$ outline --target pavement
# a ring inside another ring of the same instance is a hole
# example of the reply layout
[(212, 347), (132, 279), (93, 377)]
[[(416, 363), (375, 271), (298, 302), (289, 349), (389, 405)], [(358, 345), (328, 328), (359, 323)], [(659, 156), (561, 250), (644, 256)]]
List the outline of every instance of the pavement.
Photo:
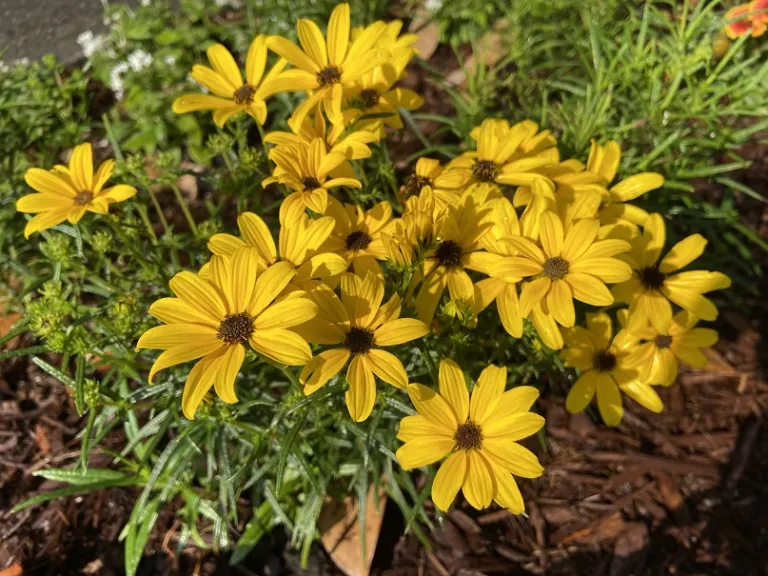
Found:
[[(103, 20), (104, 6), (101, 0), (0, 0), (0, 60), (8, 63), (21, 58), (38, 59), (45, 54), (52, 53), (63, 63), (72, 63), (81, 57), (82, 51), (76, 40), (80, 33), (90, 30), (95, 34), (106, 30)], [(139, 1), (133, 0), (126, 3), (135, 5)]]

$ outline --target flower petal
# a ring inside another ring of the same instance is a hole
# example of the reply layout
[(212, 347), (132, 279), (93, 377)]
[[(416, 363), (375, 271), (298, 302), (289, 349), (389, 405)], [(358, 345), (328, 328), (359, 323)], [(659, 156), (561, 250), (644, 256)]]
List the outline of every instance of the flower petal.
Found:
[(402, 468), (406, 470), (410, 470), (431, 464), (440, 460), (453, 449), (455, 445), (455, 441), (451, 438), (443, 436), (425, 436), (413, 440), (406, 443), (397, 450), (396, 457)]
[(350, 9), (348, 3), (342, 3), (337, 6), (331, 14), (328, 25), (327, 37), (327, 49), (329, 61), (331, 65), (339, 66), (343, 63), (348, 49), (350, 34)]
[(470, 398), (464, 374), (456, 363), (449, 359), (444, 359), (440, 362), (439, 371), (439, 388), (440, 394), (446, 401), (452, 410), (457, 422), (462, 423), (466, 422), (469, 415), (469, 410)]
[(450, 455), (440, 467), (434, 479), (431, 491), (432, 500), (439, 510), (447, 512), (454, 500), (459, 490), (465, 481), (468, 465), (468, 453), (465, 451), (457, 451)]
[(545, 297), (551, 286), (551, 282), (549, 278), (543, 277), (534, 280), (525, 284), (522, 288), (519, 303), (519, 308), (521, 316), (526, 317), (534, 307)]
[(499, 367), (492, 365), (488, 365), (481, 373), (472, 392), (470, 403), (470, 420), (481, 426), (497, 407), (506, 386), (507, 375), (507, 371), (506, 367)]
[(172, 291), (186, 303), (194, 309), (198, 310), (208, 319), (217, 325), (222, 321), (227, 313), (226, 307), (221, 295), (213, 284), (188, 271), (184, 271), (177, 274), (170, 280), (169, 285)]
[(425, 323), (420, 320), (409, 318), (401, 318), (385, 323), (374, 332), (374, 344), (377, 346), (392, 346), (402, 344), (422, 337), (429, 332), (429, 328)]
[(665, 274), (669, 274), (686, 266), (698, 258), (704, 251), (708, 241), (700, 234), (694, 234), (687, 237), (676, 244), (672, 248), (662, 260), (659, 266), (659, 271)]
[(253, 325), (256, 330), (260, 330), (276, 328), (290, 328), (304, 323), (310, 320), (316, 316), (318, 309), (316, 304), (307, 298), (294, 298), (289, 300), (284, 300), (267, 307), (254, 321)]
[(227, 346), (226, 352), (223, 355), (214, 383), (216, 392), (221, 399), (227, 403), (236, 403), (238, 400), (235, 390), (235, 381), (242, 365), (245, 354), (245, 348), (239, 344)]
[(471, 450), (466, 453), (468, 462), (466, 475), (462, 487), (463, 494), (470, 505), (479, 510), (486, 508), (490, 505), (494, 494), (493, 475), (490, 465), (484, 456), (479, 451)]
[(571, 272), (565, 277), (565, 281), (569, 284), (574, 298), (582, 302), (596, 306), (607, 306), (613, 303), (614, 299), (611, 293), (602, 281), (589, 274), (578, 272)]
[(256, 280), (251, 299), (247, 307), (248, 314), (252, 317), (259, 315), (285, 288), (293, 278), (295, 274), (295, 270), (292, 264), (288, 262), (279, 262), (274, 264), (261, 273)]
[(563, 249), (563, 226), (559, 216), (553, 212), (544, 212), (540, 218), (540, 241), (545, 253), (548, 257), (555, 257), (560, 256)]
[(492, 461), (517, 476), (528, 478), (538, 478), (543, 472), (543, 468), (540, 464), (537, 457), (529, 450), (514, 442), (510, 442), (502, 437), (483, 439), (482, 451), (487, 454)]
[(509, 441), (516, 441), (530, 436), (537, 433), (544, 425), (545, 421), (543, 417), (537, 414), (529, 412), (513, 413), (503, 418), (492, 417), (487, 420), (482, 429), (483, 437), (487, 438), (502, 437)]
[(308, 363), (312, 358), (312, 354), (308, 344), (303, 338), (294, 332), (284, 329), (257, 330), (249, 337), (249, 343), (257, 352), (277, 362), (290, 366), (302, 366)]
[(580, 376), (571, 388), (567, 396), (565, 405), (568, 412), (574, 414), (582, 412), (589, 404), (592, 400), (597, 389), (598, 381), (598, 372), (595, 370), (588, 370)]
[(136, 345), (136, 350), (148, 348), (155, 349), (167, 349), (201, 339), (209, 339), (216, 336), (217, 332), (215, 328), (199, 324), (188, 324), (177, 323), (173, 324), (163, 325), (151, 328), (142, 334)]
[(367, 363), (373, 371), (381, 380), (398, 388), (405, 388), (408, 384), (408, 376), (400, 360), (392, 354), (384, 350), (378, 349), (371, 349), (365, 356)]
[(574, 325), (575, 321), (575, 310), (574, 308), (572, 294), (567, 282), (562, 280), (558, 280), (553, 282), (547, 297), (547, 306), (554, 319), (563, 326), (570, 327)]
[(313, 357), (311, 361), (306, 364), (302, 370), (300, 376), (300, 382), (305, 386), (304, 392), (307, 396), (319, 389), (342, 370), (349, 358), (349, 352), (343, 348), (337, 348), (325, 351)]
[(617, 426), (621, 421), (624, 413), (622, 400), (620, 391), (613, 378), (609, 373), (598, 373), (597, 390), (597, 402), (599, 411), (604, 422), (608, 426)]
[(195, 341), (179, 345), (169, 349), (163, 352), (152, 365), (147, 381), (151, 384), (155, 374), (159, 371), (163, 369), (190, 361), (212, 353), (224, 347), (224, 343), (214, 335), (205, 339), (199, 338)]
[(364, 356), (358, 355), (353, 358), (349, 365), (346, 375), (347, 380), (349, 383), (349, 388), (345, 394), (346, 404), (351, 418), (356, 422), (361, 422), (367, 419), (371, 412), (375, 403), (376, 395), (376, 391), (374, 375)]
[(77, 192), (67, 180), (53, 172), (46, 171), (38, 168), (29, 168), (25, 174), (25, 181), (31, 188), (41, 193), (72, 198), (76, 196)]
[(421, 415), (411, 415), (405, 417), (401, 420), (397, 436), (400, 441), (407, 442), (425, 436), (443, 436), (447, 438), (453, 438), (444, 427), (434, 423)]
[(440, 426), (444, 429), (447, 436), (453, 437), (458, 427), (456, 418), (448, 402), (441, 396), (433, 390), (420, 384), (409, 384), (407, 388), (408, 395), (417, 411), (423, 416), (435, 424)]
[(213, 385), (218, 371), (222, 361), (225, 349), (222, 347), (218, 353), (208, 355), (203, 358), (193, 367), (188, 376), (184, 386), (182, 397), (182, 410), (185, 416), (190, 420), (194, 419), (194, 415), (197, 408), (204, 397)]
[(223, 77), (235, 90), (239, 88), (243, 85), (243, 79), (239, 68), (229, 50), (221, 44), (214, 44), (208, 48), (206, 53), (209, 61), (215, 71)]

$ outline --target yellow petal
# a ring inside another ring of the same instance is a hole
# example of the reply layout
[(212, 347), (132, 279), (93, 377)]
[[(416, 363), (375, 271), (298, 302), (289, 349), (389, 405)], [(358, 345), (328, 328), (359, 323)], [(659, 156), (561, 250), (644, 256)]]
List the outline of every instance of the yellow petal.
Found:
[(602, 313), (586, 313), (586, 323), (590, 333), (590, 337), (594, 339), (598, 349), (607, 349), (613, 336), (613, 326), (612, 321), (609, 315), (601, 312)]
[(213, 118), (214, 122), (219, 128), (223, 128), (227, 120), (233, 116), (243, 111), (242, 106), (238, 105), (234, 105), (227, 108), (221, 108), (214, 111)]
[(103, 161), (99, 167), (94, 177), (94, 194), (98, 194), (102, 189), (104, 185), (111, 177), (114, 171), (115, 161), (111, 159)]
[(349, 4), (343, 3), (337, 6), (331, 14), (328, 25), (328, 29), (327, 50), (330, 64), (337, 66), (341, 65), (345, 58), (349, 43), (350, 29), (350, 15)]
[(472, 450), (467, 452), (467, 471), (462, 487), (462, 491), (468, 503), (475, 508), (479, 510), (486, 508), (490, 505), (494, 495), (493, 476), (490, 465), (484, 456), (478, 451)]
[(676, 244), (672, 248), (662, 260), (659, 266), (659, 271), (664, 274), (668, 274), (686, 266), (698, 258), (704, 251), (708, 241), (698, 233), (687, 237)]
[(67, 180), (53, 172), (49, 172), (38, 168), (29, 168), (25, 174), (25, 181), (31, 188), (39, 192), (52, 195), (63, 196), (69, 198), (74, 198), (79, 190), (77, 192)]
[(506, 257), (493, 264), (490, 270), (491, 276), (498, 278), (503, 278), (509, 282), (517, 282), (522, 278), (539, 274), (542, 272), (542, 265), (527, 258), (519, 257)]
[(440, 394), (446, 401), (452, 410), (457, 422), (462, 423), (466, 422), (469, 415), (469, 408), (470, 400), (469, 393), (464, 375), (458, 365), (450, 359), (444, 359), (440, 362), (439, 373), (439, 390)]
[(198, 324), (190, 324), (174, 323), (176, 324), (163, 325), (152, 328), (143, 333), (136, 345), (137, 350), (145, 348), (160, 349), (166, 349), (185, 344), (198, 339), (209, 339), (216, 336), (217, 332), (215, 328)]
[(505, 508), (514, 514), (522, 514), (525, 510), (524, 503), (522, 495), (512, 474), (497, 464), (493, 461), (489, 459), (489, 463), (493, 472), (495, 481), (495, 489), (494, 500), (501, 506)]
[(345, 394), (345, 398), (348, 410), (350, 415), (355, 422), (361, 422), (367, 419), (371, 412), (375, 403), (376, 393), (375, 381), (373, 373), (364, 356), (358, 355), (352, 359), (347, 370), (346, 377), (349, 384), (349, 388)]
[(349, 352), (343, 348), (337, 348), (324, 351), (313, 358), (302, 370), (300, 377), (301, 383), (305, 386), (304, 393), (308, 395), (320, 388), (341, 371), (349, 358)]
[(567, 396), (565, 405), (568, 412), (574, 414), (582, 412), (589, 404), (592, 400), (597, 389), (598, 381), (598, 372), (595, 370), (588, 370), (580, 376), (571, 388)]
[(616, 195), (624, 202), (634, 199), (647, 192), (661, 187), (664, 183), (664, 179), (662, 175), (657, 173), (641, 173), (632, 176), (622, 181), (611, 189), (611, 193)]
[(547, 306), (554, 319), (560, 324), (566, 327), (570, 327), (574, 325), (575, 321), (575, 312), (571, 290), (566, 282), (562, 280), (558, 280), (553, 282), (547, 297)]
[(16, 206), (16, 210), (25, 213), (37, 213), (63, 209), (68, 210), (73, 206), (73, 199), (60, 195), (56, 195), (48, 193), (37, 193), (24, 196), (17, 201)]
[(499, 367), (492, 365), (488, 365), (481, 373), (472, 392), (470, 403), (470, 420), (481, 426), (497, 407), (505, 388), (507, 377), (507, 371), (506, 367)]
[(297, 25), (297, 32), (299, 41), (304, 51), (321, 69), (328, 66), (328, 61), (325, 43), (322, 33), (317, 25), (313, 21), (306, 19), (299, 19)]
[(221, 234), (216, 234), (209, 239), (207, 246), (210, 251), (215, 255), (227, 256), (228, 257), (233, 255), (237, 250), (246, 246), (246, 244), (241, 240), (232, 235), (220, 233)]
[(295, 270), (292, 264), (288, 262), (279, 262), (272, 265), (259, 275), (256, 281), (250, 303), (247, 308), (249, 316), (254, 317), (261, 313), (285, 288), (295, 275)]
[(237, 221), (239, 229), (243, 237), (248, 244), (256, 248), (263, 259), (270, 264), (274, 263), (277, 257), (276, 247), (268, 227), (259, 216), (251, 212), (244, 212), (238, 216)]
[(603, 282), (588, 274), (580, 272), (573, 272), (566, 275), (565, 280), (571, 288), (573, 298), (594, 306), (607, 306), (613, 303), (614, 299), (610, 292)]
[(223, 358), (224, 348), (222, 348), (215, 354), (209, 355), (201, 359), (192, 369), (189, 374), (185, 383), (182, 398), (182, 409), (185, 416), (190, 420), (194, 419), (194, 415), (196, 410), (203, 398), (213, 385), (215, 379)]
[(563, 225), (558, 215), (553, 212), (546, 212), (541, 215), (540, 234), (540, 241), (545, 253), (548, 257), (553, 257), (560, 256), (563, 248)]
[(597, 382), (597, 402), (599, 411), (604, 422), (608, 426), (617, 426), (621, 421), (624, 413), (622, 400), (620, 391), (613, 378), (609, 373), (598, 373)]
[(528, 315), (533, 308), (545, 297), (550, 288), (551, 282), (549, 278), (539, 278), (525, 284), (522, 289), (519, 302), (520, 314), (524, 317)]
[(238, 401), (235, 389), (235, 381), (243, 362), (245, 354), (245, 350), (243, 346), (238, 344), (228, 346), (226, 351), (223, 356), (215, 380), (215, 389), (219, 397), (226, 403), (234, 403)]
[(447, 284), (447, 276), (442, 267), (437, 269), (425, 279), (416, 298), (415, 306), (419, 319), (427, 323), (431, 323), (442, 294)]
[(657, 292), (653, 292), (644, 295), (646, 313), (650, 323), (658, 333), (666, 333), (669, 328), (672, 318), (672, 308), (667, 298)]
[(417, 411), (430, 421), (444, 429), (447, 436), (453, 437), (458, 426), (456, 418), (448, 402), (433, 390), (420, 384), (409, 384), (407, 388), (408, 394)]
[(265, 36), (259, 34), (252, 42), (249, 48), (246, 59), (246, 75), (247, 83), (253, 86), (257, 86), (261, 80), (265, 69), (268, 53)]
[(731, 286), (731, 281), (729, 277), (719, 272), (701, 271), (697, 270), (678, 273), (666, 279), (664, 284), (667, 289), (672, 290), (681, 289), (700, 293), (704, 293), (715, 290), (725, 289)]
[(191, 306), (179, 298), (163, 298), (154, 302), (149, 309), (149, 313), (159, 320), (168, 324), (187, 324), (189, 323), (202, 324), (218, 330), (219, 322), (211, 320), (210, 316)]
[(94, 200), (92, 204), (94, 204), (100, 200), (105, 200), (109, 203), (121, 202), (130, 198), (136, 194), (137, 192), (136, 188), (128, 185), (116, 185), (102, 190)]
[(664, 246), (666, 237), (665, 225), (663, 219), (660, 214), (651, 214), (646, 222), (642, 238), (644, 246), (641, 256), (641, 261), (639, 264), (647, 267), (655, 264)]
[(468, 464), (468, 453), (464, 451), (457, 451), (450, 455), (440, 467), (434, 479), (431, 491), (432, 500), (439, 510), (447, 512), (454, 500), (459, 490), (465, 481)]
[(238, 66), (230, 52), (221, 44), (215, 44), (207, 49), (207, 57), (213, 68), (220, 75), (236, 90), (243, 85), (243, 80)]
[(484, 438), (502, 437), (509, 441), (516, 441), (530, 436), (536, 433), (544, 426), (545, 422), (544, 418), (540, 415), (528, 412), (514, 413), (503, 418), (490, 417), (483, 426), (482, 433)]
[(256, 330), (249, 339), (249, 343), (256, 351), (269, 358), (283, 364), (290, 366), (303, 366), (312, 359), (312, 353), (306, 341), (294, 332), (284, 329)]
[(455, 447), (455, 443), (453, 439), (445, 436), (425, 436), (413, 440), (406, 443), (397, 450), (396, 455), (398, 461), (403, 469), (408, 470), (428, 465), (440, 460)]
[(307, 298), (294, 298), (289, 300), (284, 300), (267, 307), (254, 321), (253, 325), (256, 330), (260, 330), (276, 328), (288, 328), (300, 325), (310, 320), (316, 316), (318, 309), (316, 304)]
[(227, 311), (221, 295), (213, 284), (188, 271), (183, 271), (174, 276), (169, 283), (170, 288), (176, 295), (193, 308), (198, 310), (211, 321), (217, 324), (226, 317)]
[(246, 247), (239, 250), (232, 256), (231, 263), (230, 294), (235, 313), (245, 312), (251, 302), (257, 280), (258, 266), (259, 257), (256, 249), (251, 247)]
[(621, 386), (621, 391), (645, 408), (655, 413), (661, 413), (664, 408), (662, 400), (653, 388), (647, 384), (634, 381)]
[(279, 36), (270, 36), (267, 40), (267, 44), (268, 48), (286, 60), (294, 66), (312, 74), (319, 72), (320, 68), (316, 62), (314, 61), (297, 46), (292, 42)]
[(447, 438), (451, 438), (446, 429), (432, 422), (423, 416), (419, 415), (412, 415), (405, 417), (401, 420), (397, 436), (400, 441), (407, 442), (425, 436), (443, 436)]
[(148, 382), (151, 383), (156, 373), (160, 370), (196, 359), (206, 355), (211, 354), (218, 350), (223, 349), (224, 343), (214, 335), (214, 336), (201, 339), (176, 346), (165, 351), (159, 356), (152, 366), (148, 378)]
[(405, 388), (408, 384), (408, 376), (400, 360), (392, 354), (384, 350), (378, 349), (371, 349), (365, 356), (368, 365), (381, 380), (398, 388)]
[(405, 343), (422, 337), (429, 332), (429, 327), (423, 322), (419, 320), (411, 318), (401, 318), (385, 323), (374, 332), (374, 344), (378, 346), (393, 346)]
[(188, 94), (179, 97), (172, 103), (172, 111), (178, 114), (202, 110), (216, 110), (224, 108), (230, 108), (234, 105), (232, 100), (210, 95), (202, 94)]
[(581, 258), (569, 266), (569, 271), (574, 272), (585, 273), (597, 277), (605, 282), (623, 282), (629, 279), (632, 274), (631, 268), (626, 263), (621, 261), (616, 258)]
[(469, 303), (473, 302), (474, 298), (474, 288), (472, 282), (468, 274), (463, 270), (459, 268), (452, 268), (447, 271), (448, 287), (450, 296), (452, 300), (460, 302)]
[(505, 330), (512, 336), (516, 338), (521, 338), (523, 334), (523, 319), (519, 311), (519, 306), (516, 287), (509, 284), (497, 298), (497, 308), (499, 317)]
[(73, 182), (79, 191), (92, 191), (93, 187), (93, 163), (92, 152), (90, 143), (84, 143), (75, 147), (70, 158), (69, 165), (69, 171), (72, 178)]
[(537, 457), (529, 450), (514, 442), (510, 442), (505, 439), (501, 438), (491, 438), (483, 440), (482, 451), (488, 455), (494, 462), (515, 475), (526, 478), (538, 478), (543, 472), (543, 468), (540, 464)]

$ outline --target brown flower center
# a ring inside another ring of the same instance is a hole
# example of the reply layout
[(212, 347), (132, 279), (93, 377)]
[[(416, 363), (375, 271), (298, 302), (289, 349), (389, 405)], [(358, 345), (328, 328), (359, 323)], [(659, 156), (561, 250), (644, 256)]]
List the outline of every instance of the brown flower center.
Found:
[(301, 178), (301, 182), (304, 187), (304, 191), (312, 191), (316, 189), (321, 188), (322, 186), (318, 179), (312, 176), (306, 176)]
[(569, 268), (568, 262), (562, 258), (558, 257), (553, 257), (546, 260), (542, 266), (544, 275), (553, 280), (559, 280), (564, 278), (568, 274)]
[(461, 260), (463, 253), (461, 246), (456, 242), (452, 240), (444, 240), (439, 243), (436, 252), (436, 257), (438, 264), (447, 268), (453, 268), (461, 265)]
[(661, 349), (666, 348), (670, 346), (672, 342), (672, 337), (665, 335), (658, 335), (654, 340), (657, 347)]
[(256, 90), (254, 87), (248, 84), (244, 84), (244, 85), (237, 89), (234, 94), (233, 99), (236, 104), (241, 105), (248, 105), (252, 103)]
[(377, 91), (373, 89), (366, 89), (360, 92), (359, 97), (365, 109), (371, 108), (377, 105), (379, 99), (379, 95)]
[(659, 290), (663, 285), (666, 277), (665, 273), (661, 273), (657, 266), (645, 267), (639, 271), (640, 280), (643, 286), (647, 289)]
[(77, 206), (85, 206), (89, 204), (93, 199), (93, 192), (86, 190), (78, 192), (74, 199), (74, 204)]
[(405, 191), (407, 196), (415, 195), (420, 193), (423, 187), (433, 185), (430, 179), (424, 176), (421, 176), (413, 172), (408, 178), (405, 185)]
[(328, 86), (340, 82), (342, 72), (338, 67), (334, 66), (327, 66), (319, 71), (317, 74), (317, 80), (321, 87)]
[(482, 182), (493, 182), (498, 174), (498, 166), (493, 161), (487, 160), (476, 160), (472, 168), (472, 175), (478, 180)]
[(601, 372), (609, 372), (615, 367), (616, 363), (616, 358), (614, 354), (607, 350), (597, 353), (593, 360), (593, 367)]
[(356, 327), (352, 327), (347, 334), (344, 343), (345, 347), (353, 354), (361, 354), (370, 350), (373, 345), (373, 332), (363, 328)]
[(227, 343), (232, 344), (247, 340), (254, 332), (253, 326), (250, 318), (244, 313), (230, 314), (225, 317), (218, 328), (217, 337)]
[(346, 237), (345, 244), (347, 249), (356, 251), (366, 249), (372, 241), (371, 236), (364, 232), (359, 230), (351, 233)]
[(481, 430), (479, 426), (470, 420), (467, 420), (465, 423), (459, 426), (455, 434), (454, 439), (459, 449), (466, 450), (478, 449), (481, 447), (483, 438)]

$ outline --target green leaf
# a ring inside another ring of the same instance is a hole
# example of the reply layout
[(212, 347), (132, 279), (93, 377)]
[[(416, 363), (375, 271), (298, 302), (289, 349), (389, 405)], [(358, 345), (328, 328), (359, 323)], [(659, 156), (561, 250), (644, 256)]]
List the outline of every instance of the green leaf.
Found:
[(75, 387), (75, 382), (73, 378), (48, 363), (40, 358), (35, 356), (32, 356), (31, 361), (48, 374), (58, 380), (62, 383), (74, 389)]
[(92, 468), (84, 471), (80, 471), (72, 468), (54, 468), (50, 469), (40, 470), (33, 473), (34, 476), (42, 477), (51, 480), (62, 482), (66, 482), (70, 484), (80, 486), (90, 484), (97, 482), (114, 481), (128, 478), (124, 473), (116, 470), (99, 468)]
[(125, 568), (127, 576), (134, 576), (143, 555), (144, 549), (149, 538), (149, 536), (158, 516), (157, 511), (160, 502), (158, 498), (154, 498), (144, 507), (134, 506), (132, 513), (127, 526), (127, 533), (125, 545)]
[(308, 415), (308, 411), (305, 411), (294, 424), (287, 438), (280, 442), (280, 453), (276, 473), (276, 490), (279, 494), (285, 470), (287, 459), (292, 449), (294, 443)]
[(241, 536), (238, 540), (234, 550), (229, 561), (230, 566), (235, 565), (245, 559), (261, 538), (271, 531), (274, 524), (274, 517), (272, 512), (272, 508), (269, 502), (265, 502), (261, 504), (252, 518), (247, 524)]
[(75, 403), (76, 409), (79, 415), (82, 416), (85, 410), (84, 387), (84, 380), (85, 358), (84, 354), (79, 354), (77, 360), (75, 382)]
[(75, 485), (39, 494), (15, 506), (10, 512), (16, 513), (29, 507), (35, 506), (56, 499), (95, 491), (106, 487), (131, 486), (136, 484), (136, 479), (133, 477), (123, 477), (123, 478), (90, 483), (90, 484)]

